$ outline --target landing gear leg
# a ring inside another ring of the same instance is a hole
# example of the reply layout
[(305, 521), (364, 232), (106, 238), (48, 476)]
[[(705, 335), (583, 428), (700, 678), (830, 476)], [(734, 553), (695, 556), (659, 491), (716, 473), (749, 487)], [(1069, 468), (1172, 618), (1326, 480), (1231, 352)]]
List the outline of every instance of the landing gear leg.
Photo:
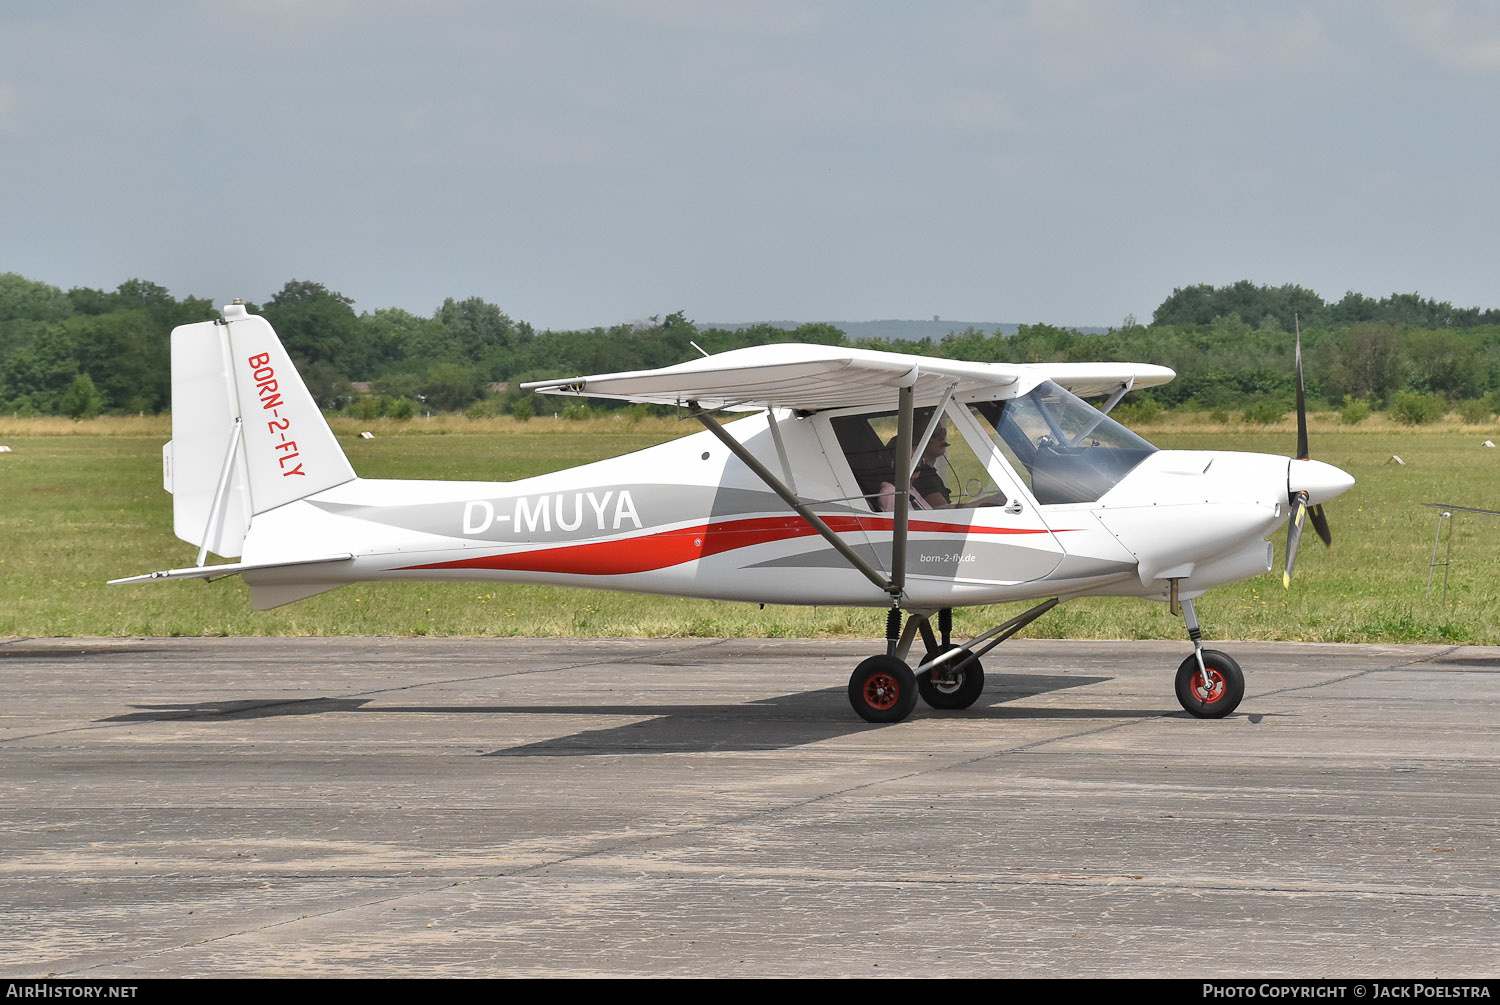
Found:
[[(921, 699), (932, 708), (946, 710), (960, 710), (970, 707), (982, 693), (984, 682), (983, 670), (979, 661), (970, 651), (964, 650), (944, 663), (917, 673), (917, 683)], [(951, 643), (952, 617), (951, 607), (939, 611), (937, 621), (941, 640), (933, 632), (929, 619), (923, 618), (918, 626), (926, 651), (923, 663), (924, 667), (938, 656), (960, 648)]]
[[(887, 723), (903, 720), (914, 707), (918, 693), (935, 709), (964, 709), (975, 703), (982, 691), (984, 680), (979, 658), (1061, 602), (1056, 597), (1039, 604), (959, 646), (951, 642), (952, 621), (951, 608), (938, 611), (938, 627), (941, 639), (931, 630), (931, 611), (912, 611), (903, 628), (900, 608), (894, 604), (888, 611), (886, 627), (887, 653), (864, 660), (850, 678), (848, 695), (855, 712), (868, 721)], [(926, 652), (915, 673), (907, 663), (913, 643), (920, 633)]]
[(893, 604), (887, 613), (886, 626), (886, 636), (887, 650), (886, 655), (890, 657), (897, 657), (901, 650), (902, 630), (902, 613), (900, 607)]
[(916, 669), (918, 684), (922, 698), (933, 708), (952, 710), (968, 708), (979, 698), (984, 686), (984, 673), (979, 659), (1058, 604), (1059, 598), (1052, 598), (1037, 605), (961, 645), (952, 643), (952, 610), (944, 608), (938, 612), (938, 628), (940, 639), (935, 637), (926, 621), (921, 624), (923, 638), (927, 651), (925, 659)]
[[(1204, 648), (1200, 626), (1192, 600), (1180, 600), (1182, 613), (1195, 652), (1181, 663), (1176, 675), (1175, 689), (1179, 702), (1186, 711), (1198, 718), (1222, 718), (1235, 710), (1243, 697), (1244, 685), (1243, 673), (1237, 662), (1225, 653)], [(1174, 581), (1173, 592), (1175, 600), (1176, 586)]]

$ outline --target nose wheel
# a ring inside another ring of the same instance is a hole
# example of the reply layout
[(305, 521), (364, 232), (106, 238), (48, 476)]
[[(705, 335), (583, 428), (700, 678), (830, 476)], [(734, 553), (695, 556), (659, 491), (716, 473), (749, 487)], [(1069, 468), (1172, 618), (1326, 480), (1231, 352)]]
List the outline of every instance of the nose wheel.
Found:
[[(1195, 650), (1178, 668), (1175, 679), (1175, 691), (1180, 704), (1190, 714), (1199, 718), (1221, 718), (1230, 714), (1238, 707), (1244, 692), (1244, 675), (1238, 663), (1226, 653), (1203, 648), (1201, 631), (1192, 600), (1183, 598), (1179, 604)], [(1173, 586), (1173, 605), (1177, 607), (1175, 580)]]
[(1176, 673), (1175, 684), (1176, 695), (1183, 708), (1197, 718), (1222, 718), (1235, 710), (1243, 697), (1244, 687), (1243, 672), (1235, 660), (1223, 652), (1205, 649), (1201, 652), (1203, 667), (1199, 667), (1199, 654), (1195, 653), (1184, 660)]

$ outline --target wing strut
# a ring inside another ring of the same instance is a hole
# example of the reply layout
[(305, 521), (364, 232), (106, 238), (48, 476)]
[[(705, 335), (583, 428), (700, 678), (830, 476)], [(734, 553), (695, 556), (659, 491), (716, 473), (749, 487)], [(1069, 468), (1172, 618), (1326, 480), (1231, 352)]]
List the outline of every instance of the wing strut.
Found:
[(1098, 407), (1098, 415), (1083, 429), (1068, 441), (1068, 446), (1076, 446), (1098, 426), (1103, 419), (1112, 409), (1134, 386), (1134, 380), (1130, 379), (1122, 382), (1105, 403)]
[(908, 477), (914, 474), (917, 464), (925, 451), (941, 420), (946, 421), (943, 417), (948, 404), (951, 400), (957, 387), (956, 383), (949, 385), (939, 403), (933, 408), (932, 419), (928, 422), (922, 438), (913, 448), (909, 460)]
[(774, 408), (767, 408), (766, 413), (769, 426), (776, 449), (779, 462), (787, 484), (794, 494), (796, 490), (796, 484), (784, 445)]
[[(901, 543), (901, 559), (899, 563), (893, 558), (894, 575), (888, 580), (860, 556), (782, 482), (737, 440), (732, 436), (694, 399), (687, 402), (694, 417), (791, 508), (838, 551), (852, 566), (881, 590), (891, 594), (893, 601), (898, 600), (904, 575), (904, 554), (906, 515), (903, 500), (906, 493), (896, 492), (896, 521), (897, 535)], [(909, 451), (911, 423), (911, 388), (902, 388), (902, 431)]]
[[(910, 474), (905, 484), (895, 486), (894, 503), (890, 593), (894, 605), (904, 591), (904, 580), (906, 568), (910, 505)], [(914, 416), (913, 406), (914, 396), (913, 387), (909, 384), (899, 389), (898, 431), (893, 462), (893, 472), (911, 472), (911, 463)], [(931, 429), (936, 427), (936, 412), (933, 420), (927, 424)]]

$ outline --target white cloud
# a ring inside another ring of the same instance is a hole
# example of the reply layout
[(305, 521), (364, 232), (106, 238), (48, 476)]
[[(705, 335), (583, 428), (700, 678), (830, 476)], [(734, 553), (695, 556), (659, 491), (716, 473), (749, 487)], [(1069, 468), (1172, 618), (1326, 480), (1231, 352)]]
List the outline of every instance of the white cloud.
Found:
[(1492, 76), (1500, 72), (1500, 13), (1494, 6), (1459, 3), (1430, 3), (1418, 5), (1395, 3), (1390, 8), (1391, 21), (1402, 39), (1424, 58), (1451, 71), (1477, 76)]

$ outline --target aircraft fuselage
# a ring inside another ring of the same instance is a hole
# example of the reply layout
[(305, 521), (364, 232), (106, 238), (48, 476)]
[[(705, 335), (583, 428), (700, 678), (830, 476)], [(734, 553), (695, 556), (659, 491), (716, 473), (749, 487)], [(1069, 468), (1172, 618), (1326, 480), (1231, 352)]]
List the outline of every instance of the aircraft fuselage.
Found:
[[(355, 557), (332, 578), (328, 567), (286, 568), (246, 574), (261, 608), (306, 595), (298, 586), (351, 581), (459, 578), (578, 586), (765, 603), (886, 607), (891, 598), (864, 577), (708, 433), (699, 433), (621, 457), (511, 483), (356, 479), (262, 514), (245, 539), (244, 561), (267, 564), (316, 551), (347, 551)], [(1010, 508), (995, 505), (911, 511), (905, 596), (912, 607), (932, 608), (1004, 602), (1047, 594), (1077, 596), (1097, 592), (1164, 597), (1163, 572), (1178, 571), (1187, 595), (1270, 568), (1268, 534), (1285, 521), (1286, 458), (1250, 454), (1157, 451), (1097, 502), (1041, 505), (997, 456)], [(859, 491), (824, 419), (783, 417), (778, 424), (797, 492), (828, 525), (878, 569), (890, 570), (893, 515), (873, 509)], [(764, 414), (733, 422), (726, 428), (775, 471), (781, 464)], [(672, 476), (672, 482), (642, 476), (651, 472)], [(1173, 489), (1163, 500), (1161, 479)]]

